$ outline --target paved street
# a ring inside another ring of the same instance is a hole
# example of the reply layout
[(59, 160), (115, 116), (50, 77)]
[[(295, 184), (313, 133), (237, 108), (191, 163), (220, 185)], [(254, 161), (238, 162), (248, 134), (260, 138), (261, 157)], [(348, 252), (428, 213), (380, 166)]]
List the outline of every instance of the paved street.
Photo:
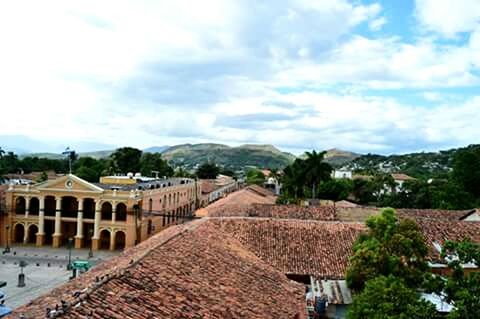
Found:
[[(29, 302), (31, 300), (68, 281), (72, 271), (67, 271), (66, 268), (68, 261), (68, 251), (65, 247), (56, 249), (50, 248), (39, 248), (32, 246), (14, 246), (9, 254), (0, 254), (0, 281), (7, 281), (7, 286), (1, 289), (7, 296), (6, 303), (9, 307), (14, 308)], [(94, 257), (89, 260), (94, 265), (100, 262), (118, 254), (120, 252), (101, 251), (99, 252), (94, 252)], [(72, 260), (88, 260), (89, 249), (72, 249)], [(26, 287), (17, 287), (18, 277), (20, 270), (19, 264), (21, 260), (25, 261), (28, 265), (24, 269)], [(4, 251), (2, 246), (0, 251)]]

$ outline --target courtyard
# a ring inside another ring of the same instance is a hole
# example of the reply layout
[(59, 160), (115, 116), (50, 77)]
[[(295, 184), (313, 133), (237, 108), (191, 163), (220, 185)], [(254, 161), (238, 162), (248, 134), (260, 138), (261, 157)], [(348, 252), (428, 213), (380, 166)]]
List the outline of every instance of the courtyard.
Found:
[[(1, 289), (6, 295), (6, 299), (5, 304), (11, 308), (15, 308), (25, 304), (37, 297), (68, 281), (73, 272), (67, 270), (69, 250), (66, 247), (58, 248), (27, 246), (11, 246), (11, 253), (0, 253), (0, 281), (7, 281), (7, 286)], [(88, 260), (92, 266), (119, 254), (119, 251), (94, 251), (92, 259), (88, 257), (89, 253), (89, 249), (71, 249), (71, 260)], [(21, 272), (20, 263), (22, 260), (28, 264), (22, 269), (25, 276), (25, 287), (18, 287), (18, 276)]]

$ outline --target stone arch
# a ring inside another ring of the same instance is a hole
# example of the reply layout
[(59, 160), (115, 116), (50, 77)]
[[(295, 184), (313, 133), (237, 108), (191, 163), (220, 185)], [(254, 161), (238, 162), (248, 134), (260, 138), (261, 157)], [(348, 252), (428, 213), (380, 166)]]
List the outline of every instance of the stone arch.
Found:
[(95, 203), (94, 199), (90, 198), (84, 198), (83, 201), (83, 218), (86, 219), (94, 219), (95, 217)]
[(127, 217), (127, 208), (125, 204), (123, 203), (118, 203), (116, 206), (116, 221), (126, 221)]
[(31, 224), (28, 228), (27, 243), (31, 244), (35, 244), (36, 242), (36, 235), (38, 232), (38, 226), (35, 224)]
[(125, 248), (126, 244), (126, 235), (124, 231), (120, 230), (119, 230), (115, 232), (115, 247), (114, 245), (115, 250), (122, 250)]
[(15, 210), (16, 214), (25, 214), (26, 210), (26, 201), (24, 197), (22, 196), (18, 197), (17, 197), (15, 201)]
[(78, 199), (72, 196), (63, 196), (61, 199), (61, 216), (64, 217), (76, 218), (77, 217), (78, 207)]
[(101, 220), (112, 220), (112, 210), (113, 212), (112, 204), (109, 202), (103, 202), (101, 208)]
[(37, 197), (33, 197), (30, 199), (29, 208), (29, 214), (32, 215), (39, 215), (39, 209), (40, 203), (38, 198)]
[(50, 196), (46, 196), (44, 200), (44, 208), (45, 216), (55, 216), (56, 208), (56, 200), (54, 196), (48, 195)]
[(99, 238), (99, 249), (104, 249), (108, 250), (110, 249), (111, 233), (108, 229), (103, 229), (100, 231)]
[(25, 234), (25, 228), (24, 224), (20, 223), (18, 223), (14, 225), (13, 230), (13, 242), (16, 243), (22, 243), (24, 242)]

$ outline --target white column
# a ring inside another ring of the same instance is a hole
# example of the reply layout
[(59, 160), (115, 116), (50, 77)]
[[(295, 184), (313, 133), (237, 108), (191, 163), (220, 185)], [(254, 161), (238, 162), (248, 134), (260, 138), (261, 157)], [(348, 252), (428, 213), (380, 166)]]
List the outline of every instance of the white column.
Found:
[(101, 209), (100, 202), (96, 202), (95, 205), (95, 210), (94, 229), (93, 239), (99, 239), (99, 229), (101, 213)]
[(55, 222), (55, 233), (52, 235), (56, 236), (54, 235), (58, 236), (61, 235), (61, 197), (56, 197), (56, 203)]
[(112, 223), (115, 223), (116, 221), (116, 205), (115, 201), (112, 205)]
[(41, 197), (39, 199), (39, 215), (38, 234), (43, 235), (44, 233), (44, 199), (45, 198)]
[(78, 238), (83, 238), (83, 199), (79, 198), (81, 199), (78, 199), (79, 203), (78, 203), (77, 222), (77, 233), (75, 237)]
[[(28, 218), (29, 214), (30, 204), (30, 197), (26, 197), (25, 200), (25, 207), (26, 205), (25, 209), (26, 207), (25, 212), (25, 218)], [(25, 233), (27, 233), (26, 231)]]

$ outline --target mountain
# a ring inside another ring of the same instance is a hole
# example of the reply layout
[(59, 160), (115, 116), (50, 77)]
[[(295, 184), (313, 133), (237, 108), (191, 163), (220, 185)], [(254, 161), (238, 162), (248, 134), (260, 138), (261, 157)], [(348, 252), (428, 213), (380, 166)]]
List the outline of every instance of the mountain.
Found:
[(355, 153), (347, 151), (337, 149), (333, 149), (327, 150), (325, 156), (325, 161), (335, 167), (341, 166), (346, 163), (350, 162), (361, 156), (360, 154)]
[(143, 152), (152, 153), (161, 153), (171, 147), (169, 146), (152, 146), (154, 147), (149, 147), (143, 150)]
[(282, 168), (293, 162), (295, 156), (291, 154), (283, 152), (271, 145), (243, 145), (236, 147), (232, 147), (221, 144), (205, 143), (207, 144), (186, 144), (174, 146), (162, 152), (163, 157), (175, 166), (182, 166), (188, 169), (192, 169), (197, 165), (210, 161), (214, 162), (223, 167), (235, 170), (242, 169), (247, 166), (254, 166), (260, 168)]

